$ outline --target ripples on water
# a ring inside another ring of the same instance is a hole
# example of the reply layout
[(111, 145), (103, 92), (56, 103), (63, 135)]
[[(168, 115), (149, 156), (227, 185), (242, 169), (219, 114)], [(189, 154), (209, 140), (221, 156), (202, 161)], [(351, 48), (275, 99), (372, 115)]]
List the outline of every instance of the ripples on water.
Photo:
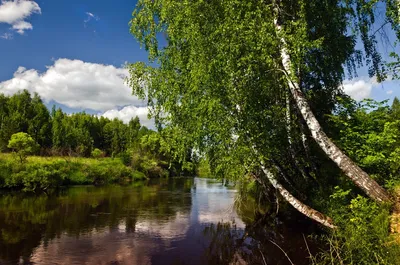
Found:
[(295, 222), (288, 226), (277, 221), (259, 230), (249, 229), (251, 224), (246, 224), (241, 220), (251, 220), (243, 212), (239, 216), (234, 206), (234, 200), (237, 193), (235, 189), (209, 179), (178, 178), (166, 180), (156, 180), (146, 183), (135, 183), (129, 186), (85, 187), (73, 187), (51, 196), (44, 195), (34, 196), (5, 194), (0, 197), (0, 264), (138, 264), (278, 264), (290, 264), (282, 251), (272, 244), (269, 239), (279, 243), (297, 264), (307, 264), (307, 253), (302, 235), (297, 231)]

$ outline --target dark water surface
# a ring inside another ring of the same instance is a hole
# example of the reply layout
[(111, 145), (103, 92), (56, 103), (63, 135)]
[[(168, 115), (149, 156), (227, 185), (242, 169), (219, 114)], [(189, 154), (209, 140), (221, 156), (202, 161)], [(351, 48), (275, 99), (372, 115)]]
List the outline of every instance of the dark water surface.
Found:
[(19, 194), (0, 194), (0, 264), (135, 264), (139, 265), (154, 264), (291, 264), (280, 248), (270, 241), (276, 242), (285, 251), (295, 264), (308, 264), (308, 253), (303, 237), (304, 227), (297, 220), (286, 223), (276, 220), (261, 229), (255, 229), (252, 223), (254, 219), (252, 208), (243, 206), (237, 210), (233, 203), (238, 192), (233, 188), (226, 187), (219, 182), (207, 179), (178, 178), (180, 179), (156, 180), (146, 183), (136, 183), (129, 186), (83, 187), (73, 187), (50, 196), (44, 195), (31, 196)]

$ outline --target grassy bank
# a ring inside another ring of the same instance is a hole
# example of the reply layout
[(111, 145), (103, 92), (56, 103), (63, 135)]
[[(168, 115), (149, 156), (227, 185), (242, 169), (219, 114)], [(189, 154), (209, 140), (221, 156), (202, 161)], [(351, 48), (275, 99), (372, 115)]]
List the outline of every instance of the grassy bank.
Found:
[(96, 159), (86, 158), (56, 157), (42, 157), (32, 156), (27, 158), (26, 162), (21, 163), (11, 154), (0, 154), (0, 188), (7, 189), (20, 189), (26, 191), (32, 191), (45, 190), (61, 186), (74, 185), (83, 185), (87, 184), (100, 185), (112, 183), (125, 183), (134, 180), (145, 179), (146, 175), (123, 163), (121, 159), (105, 158)]

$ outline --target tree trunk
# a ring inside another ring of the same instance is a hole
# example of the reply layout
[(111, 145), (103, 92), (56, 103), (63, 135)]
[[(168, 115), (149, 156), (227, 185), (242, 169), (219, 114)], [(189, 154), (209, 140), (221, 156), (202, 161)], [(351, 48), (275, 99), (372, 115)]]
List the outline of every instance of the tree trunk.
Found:
[(299, 120), (300, 129), (301, 133), (302, 142), (305, 154), (306, 154), (306, 158), (309, 162), (310, 164), (311, 170), (314, 176), (312, 177), (316, 178), (317, 171), (317, 167), (312, 159), (311, 155), (310, 154), (310, 148), (308, 144), (308, 138), (306, 134), (306, 125), (298, 109), (296, 107), (296, 115)]
[(290, 155), (294, 163), (294, 165), (301, 174), (306, 181), (308, 180), (307, 176), (305, 172), (299, 162), (296, 158), (296, 153), (294, 149), (293, 144), (291, 133), (292, 133), (292, 129), (291, 122), (292, 124), (291, 111), (291, 105), (290, 94), (288, 90), (285, 94), (286, 94), (286, 128), (288, 136), (289, 150)]
[[(319, 145), (329, 158), (334, 161), (345, 174), (348, 177), (371, 198), (378, 202), (389, 202), (391, 201), (390, 197), (384, 189), (365, 172), (340, 150), (325, 133), (312, 112), (305, 97), (298, 84), (291, 76), (291, 62), (290, 57), (286, 48), (286, 42), (284, 38), (281, 38), (281, 53), (282, 63), (291, 93), (310, 131), (313, 138)], [(277, 17), (274, 21), (278, 36), (281, 34), (282, 29), (278, 22)]]
[(262, 170), (271, 184), (281, 195), (281, 196), (297, 210), (301, 213), (310, 218), (318, 222), (327, 227), (334, 229), (336, 227), (333, 223), (332, 219), (306, 205), (297, 199), (287, 190), (278, 182), (273, 173), (269, 170), (262, 164), (261, 165)]

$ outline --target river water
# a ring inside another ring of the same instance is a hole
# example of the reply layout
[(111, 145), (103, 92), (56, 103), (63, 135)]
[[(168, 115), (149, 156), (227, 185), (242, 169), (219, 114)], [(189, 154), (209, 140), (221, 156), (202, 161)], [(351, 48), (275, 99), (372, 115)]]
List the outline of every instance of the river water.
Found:
[(308, 251), (304, 240), (308, 241), (313, 252), (314, 245), (302, 234), (311, 232), (297, 216), (283, 222), (276, 218), (265, 225), (254, 227), (255, 213), (252, 207), (246, 205), (239, 208), (234, 203), (238, 193), (235, 189), (215, 180), (195, 178), (175, 178), (173, 179), (154, 180), (144, 183), (139, 182), (128, 186), (117, 186), (95, 187), (90, 186), (69, 188), (52, 195), (29, 195), (8, 193), (0, 195), (0, 264), (133, 264), (137, 265), (156, 264), (291, 264), (290, 260), (296, 264), (308, 264)]

